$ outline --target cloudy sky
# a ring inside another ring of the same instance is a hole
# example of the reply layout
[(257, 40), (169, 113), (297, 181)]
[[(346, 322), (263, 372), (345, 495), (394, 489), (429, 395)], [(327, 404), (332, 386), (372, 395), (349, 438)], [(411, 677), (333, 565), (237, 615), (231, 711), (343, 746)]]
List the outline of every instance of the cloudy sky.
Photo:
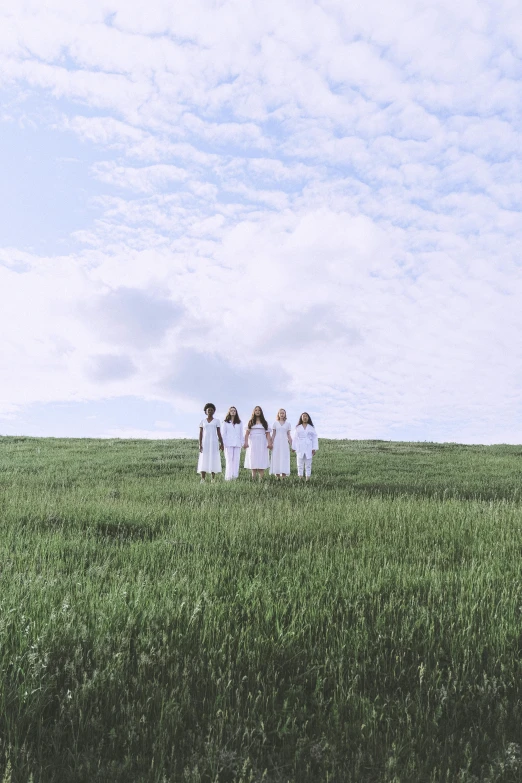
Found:
[(119, 437), (196, 437), (203, 402), (214, 400), (220, 413), (234, 403), (245, 417), (258, 402), (271, 419), (280, 405), (294, 418), (304, 409), (311, 412), (321, 436), (485, 443), (522, 441), (522, 145), (522, 13), (517, 0), (190, 0), (88, 0), (5, 0), (0, 18), (0, 434)]

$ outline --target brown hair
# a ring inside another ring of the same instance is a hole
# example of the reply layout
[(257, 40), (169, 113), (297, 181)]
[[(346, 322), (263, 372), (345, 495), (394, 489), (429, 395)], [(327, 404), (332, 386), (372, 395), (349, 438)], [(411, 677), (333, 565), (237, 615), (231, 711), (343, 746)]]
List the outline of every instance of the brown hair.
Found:
[[(253, 427), (256, 422), (256, 417), (259, 418), (260, 422), (263, 426), (265, 430), (268, 430), (268, 424), (262, 410), (261, 406), (255, 406), (254, 411), (253, 409), (252, 415), (248, 423), (247, 428), (250, 429)], [(258, 417), (255, 414), (255, 408), (259, 408), (261, 412)]]
[[(233, 424), (237, 424), (241, 423), (241, 421), (238, 414), (237, 409), (235, 406), (230, 406), (229, 410), (226, 415), (224, 421), (227, 422), (232, 422)], [(231, 408), (234, 408), (236, 412), (233, 420), (230, 412)]]
[(310, 416), (307, 412), (303, 412), (301, 415), (297, 425), (298, 426), (303, 424), (303, 422), (302, 418), (304, 414), (308, 415), (308, 424), (309, 424), (314, 427), (313, 422)]

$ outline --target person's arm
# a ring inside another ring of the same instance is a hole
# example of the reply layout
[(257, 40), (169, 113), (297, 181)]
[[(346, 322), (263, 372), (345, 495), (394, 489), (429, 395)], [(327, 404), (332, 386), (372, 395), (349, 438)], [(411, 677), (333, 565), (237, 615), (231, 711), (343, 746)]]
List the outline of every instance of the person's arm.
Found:
[(290, 426), (287, 430), (287, 438), (291, 449), (292, 447), (292, 441), (291, 428)]
[(318, 442), (318, 437), (314, 427), (312, 434), (312, 457), (316, 453), (319, 447)]
[(244, 446), (243, 446), (245, 449), (249, 447), (248, 440), (250, 432), (250, 429), (247, 428), (245, 432), (245, 437)]
[(220, 427), (216, 427), (217, 431), (218, 438), (220, 445), (220, 450), (224, 450), (224, 446), (223, 441), (221, 434)]
[(296, 427), (292, 441), (291, 446), (293, 452), (295, 453), (297, 448), (298, 431), (298, 427)]
[(266, 433), (266, 437), (268, 442), (267, 445), (270, 450), (273, 448), (273, 443), (271, 435), (269, 430), (267, 428)]
[(202, 452), (203, 450), (202, 442), (203, 436), (203, 427), (200, 427), (199, 436), (199, 451)]

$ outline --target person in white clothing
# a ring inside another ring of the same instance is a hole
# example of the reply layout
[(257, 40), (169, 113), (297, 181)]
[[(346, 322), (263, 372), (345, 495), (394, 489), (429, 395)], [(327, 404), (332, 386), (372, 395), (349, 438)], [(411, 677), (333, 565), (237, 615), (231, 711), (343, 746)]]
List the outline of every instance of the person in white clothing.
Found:
[(217, 407), (212, 403), (207, 403), (204, 408), (206, 416), (200, 423), (199, 442), (199, 457), (198, 461), (197, 472), (201, 474), (201, 483), (205, 482), (206, 472), (211, 472), (213, 481), (216, 473), (220, 473), (222, 469), (219, 451), (223, 449), (223, 442), (220, 430), (220, 420), (213, 418)]
[(284, 477), (290, 474), (290, 448), (292, 447), (291, 426), (287, 419), (286, 410), (281, 408), (277, 413), (276, 420), (273, 424), (271, 436), (272, 442), (272, 448), (270, 468), (270, 474), (279, 477)]
[(304, 473), (307, 481), (311, 475), (312, 458), (318, 450), (318, 438), (309, 413), (303, 412), (301, 415), (295, 430), (292, 443), (292, 450), (296, 453), (297, 459), (298, 476), (302, 478)]
[(253, 480), (257, 475), (260, 481), (263, 477), (265, 471), (269, 464), (268, 450), (272, 448), (271, 438), (266, 419), (260, 406), (256, 406), (248, 423), (245, 435), (245, 441), (244, 446), (247, 451), (244, 464), (245, 468), (251, 469)]
[(243, 446), (243, 427), (236, 408), (231, 405), (224, 420), (222, 428), (222, 435), (224, 447), (226, 465), (225, 480), (232, 480), (237, 478), (239, 473), (240, 453)]

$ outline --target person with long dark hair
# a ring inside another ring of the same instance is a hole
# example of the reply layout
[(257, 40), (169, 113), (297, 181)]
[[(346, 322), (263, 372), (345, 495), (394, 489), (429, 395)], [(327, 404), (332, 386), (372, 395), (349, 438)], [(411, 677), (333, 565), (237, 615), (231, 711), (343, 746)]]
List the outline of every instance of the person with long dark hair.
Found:
[(267, 421), (260, 406), (256, 406), (247, 425), (244, 447), (247, 450), (244, 465), (244, 467), (251, 470), (253, 479), (257, 476), (260, 481), (269, 465), (268, 449), (272, 448), (272, 443)]
[(296, 427), (292, 443), (292, 450), (296, 453), (297, 461), (298, 476), (302, 478), (304, 474), (308, 481), (311, 475), (312, 459), (319, 447), (318, 442), (318, 438), (311, 417), (307, 412), (303, 412)]
[(207, 472), (211, 472), (213, 481), (216, 473), (220, 473), (222, 469), (219, 451), (223, 449), (223, 442), (220, 430), (220, 421), (213, 417), (217, 407), (212, 403), (208, 403), (204, 406), (204, 410), (206, 417), (200, 422), (199, 441), (199, 457), (198, 461), (197, 472), (201, 474), (201, 483), (205, 482)]
[(228, 411), (223, 422), (222, 429), (222, 435), (224, 447), (226, 467), (225, 476), (225, 480), (232, 480), (237, 478), (239, 473), (240, 454), (243, 443), (243, 426), (235, 406), (231, 406)]

